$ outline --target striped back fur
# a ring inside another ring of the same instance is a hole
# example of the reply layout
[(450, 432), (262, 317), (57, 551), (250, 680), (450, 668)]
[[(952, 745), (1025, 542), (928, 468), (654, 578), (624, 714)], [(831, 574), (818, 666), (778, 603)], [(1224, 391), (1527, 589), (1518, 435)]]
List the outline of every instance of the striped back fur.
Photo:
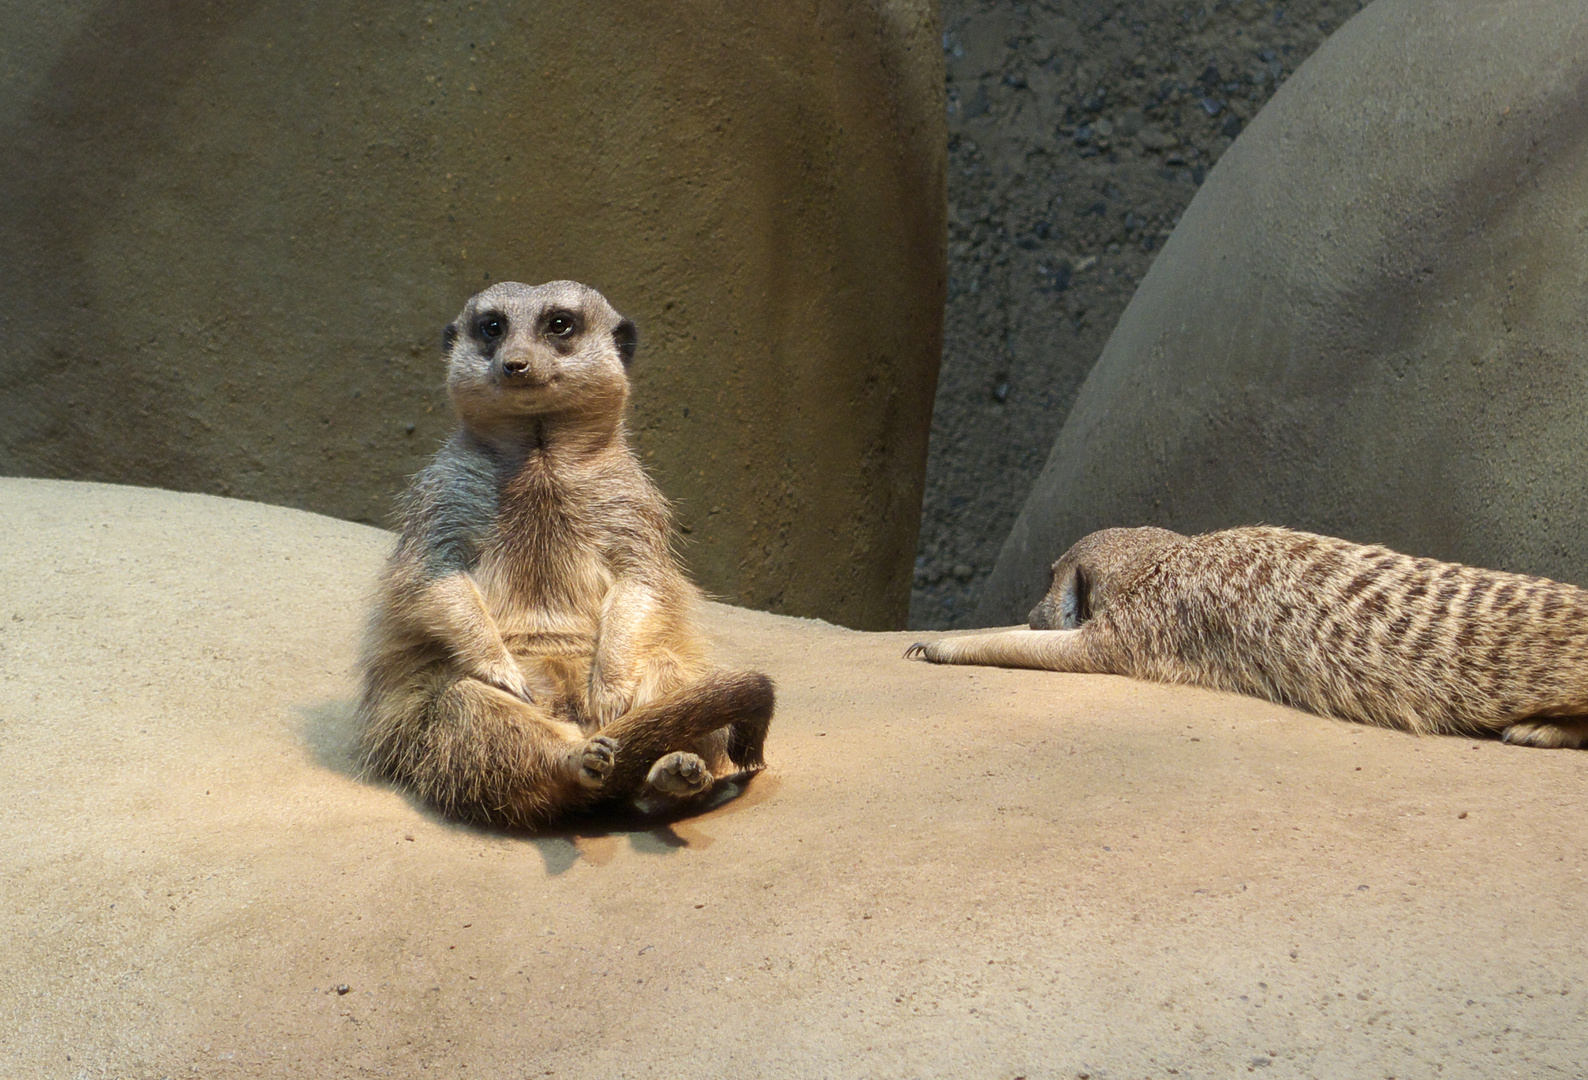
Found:
[(1086, 653), (1099, 669), (1156, 681), (1197, 685), (1253, 695), (1325, 715), (1423, 733), (1477, 733), (1501, 730), (1530, 718), (1588, 718), (1588, 591), (1555, 581), (1408, 556), (1387, 549), (1273, 527), (1248, 527), (1186, 537), (1160, 530), (1108, 530), (1085, 538), (1055, 564), (1053, 590), (1032, 613), (1033, 629), (1059, 629), (1067, 611), (1088, 611)]

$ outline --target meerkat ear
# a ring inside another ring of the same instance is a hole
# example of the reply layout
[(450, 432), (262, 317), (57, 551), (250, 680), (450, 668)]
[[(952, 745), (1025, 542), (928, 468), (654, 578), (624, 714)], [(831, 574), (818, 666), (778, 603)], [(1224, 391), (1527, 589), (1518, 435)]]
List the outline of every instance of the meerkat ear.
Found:
[(613, 331), (614, 342), (622, 362), (625, 368), (632, 363), (637, 343), (637, 331), (633, 322), (627, 319), (622, 319)]
[(1076, 565), (1068, 577), (1061, 590), (1059, 605), (1060, 629), (1078, 629), (1092, 617), (1091, 592), (1090, 581), (1082, 566)]
[(444, 328), (442, 332), (442, 342), (443, 352), (449, 352), (456, 340), (458, 335), (458, 326), (454, 323), (449, 323)]

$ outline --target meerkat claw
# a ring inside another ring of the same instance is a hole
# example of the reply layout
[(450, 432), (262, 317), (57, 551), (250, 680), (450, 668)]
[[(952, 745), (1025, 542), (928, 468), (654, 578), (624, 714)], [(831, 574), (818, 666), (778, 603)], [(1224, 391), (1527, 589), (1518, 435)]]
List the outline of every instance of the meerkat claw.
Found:
[(915, 642), (905, 650), (903, 657), (907, 659), (918, 658), (930, 660), (927, 651), (929, 643), (925, 642)]

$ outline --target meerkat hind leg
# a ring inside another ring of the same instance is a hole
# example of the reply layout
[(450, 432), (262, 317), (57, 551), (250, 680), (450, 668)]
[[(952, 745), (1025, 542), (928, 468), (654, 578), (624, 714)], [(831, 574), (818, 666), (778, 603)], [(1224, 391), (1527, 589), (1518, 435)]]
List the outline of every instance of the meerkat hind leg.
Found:
[(905, 657), (921, 657), (933, 663), (1031, 668), (1064, 672), (1098, 672), (1086, 646), (1086, 628), (1074, 630), (1039, 630), (1019, 629), (914, 643), (905, 653)]
[(1562, 717), (1549, 719), (1539, 718), (1511, 724), (1501, 732), (1501, 739), (1507, 743), (1539, 748), (1581, 748), (1588, 744), (1588, 717)]
[(592, 800), (616, 767), (616, 745), (605, 736), (586, 737), (576, 725), (550, 717), (544, 710), (483, 681), (465, 677), (452, 679), (423, 694), (427, 700), (415, 710), (412, 701), (392, 700), (393, 709), (376, 709), (379, 722), (366, 743), (369, 763), (380, 773), (408, 784), (424, 799), (451, 814), (473, 820), (534, 827)]

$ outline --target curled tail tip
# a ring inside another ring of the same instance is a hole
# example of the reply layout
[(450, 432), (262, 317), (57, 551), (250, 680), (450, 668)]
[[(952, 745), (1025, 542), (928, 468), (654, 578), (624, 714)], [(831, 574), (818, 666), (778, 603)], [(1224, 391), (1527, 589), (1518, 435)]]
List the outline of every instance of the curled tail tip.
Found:
[(726, 750), (730, 761), (740, 769), (746, 772), (759, 772), (767, 766), (764, 755), (765, 726), (761, 725), (754, 731), (744, 731), (739, 723), (730, 727), (728, 744)]
[(765, 768), (764, 744), (775, 707), (776, 691), (774, 682), (765, 674), (758, 672), (741, 672), (735, 674), (742, 712), (728, 727), (729, 738), (726, 750), (730, 760), (744, 771), (754, 772)]

